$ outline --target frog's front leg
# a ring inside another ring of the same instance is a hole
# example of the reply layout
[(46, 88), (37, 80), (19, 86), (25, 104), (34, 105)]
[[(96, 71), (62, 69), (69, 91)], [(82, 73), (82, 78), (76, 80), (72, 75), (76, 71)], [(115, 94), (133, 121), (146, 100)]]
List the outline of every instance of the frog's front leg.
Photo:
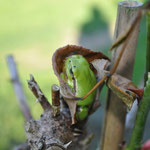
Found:
[(86, 106), (78, 106), (78, 108), (76, 109), (78, 109), (76, 113), (76, 119), (80, 121), (85, 119), (88, 115), (89, 108)]

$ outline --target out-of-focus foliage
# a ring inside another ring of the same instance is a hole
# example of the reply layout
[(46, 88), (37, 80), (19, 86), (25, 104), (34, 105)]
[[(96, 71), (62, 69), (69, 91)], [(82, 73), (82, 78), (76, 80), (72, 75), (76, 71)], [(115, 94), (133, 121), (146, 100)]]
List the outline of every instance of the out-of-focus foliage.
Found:
[[(43, 91), (50, 100), (51, 92), (51, 85), (58, 82), (53, 72), (51, 64), (51, 58), (54, 51), (58, 48), (67, 44), (82, 44), (81, 39), (86, 32), (88, 35), (95, 33), (99, 26), (103, 32), (103, 33), (108, 32), (110, 37), (111, 26), (115, 20), (117, 9), (117, 2), (120, 0), (111, 0), (107, 1), (101, 0), (78, 0), (74, 1), (66, 0), (60, 1), (62, 0), (31, 0), (33, 1), (26, 0), (20, 1), (18, 0), (4, 1), (0, 1), (0, 74), (1, 72), (0, 81), (0, 130), (0, 149), (11, 149), (15, 144), (24, 142), (25, 138), (24, 129), (24, 121), (19, 109), (13, 89), (9, 79), (9, 75), (7, 65), (5, 61), (5, 56), (10, 53), (14, 55), (23, 85), (32, 113), (35, 118), (39, 118), (42, 111), (40, 105), (35, 103), (35, 99), (34, 97), (28, 88), (26, 80), (29, 79), (29, 74), (32, 73), (40, 85)], [(136, 62), (135, 71), (138, 70), (138, 74), (134, 74), (135, 81), (137, 82), (143, 74), (144, 57), (143, 54), (145, 49), (145, 45), (139, 44), (140, 48), (138, 50), (139, 55)], [(143, 26), (140, 42), (145, 42), (145, 31)], [(102, 40), (97, 37), (98, 42)], [(107, 47), (108, 47), (110, 43), (106, 43)], [(102, 37), (106, 37), (103, 34)], [(94, 38), (92, 42), (95, 42)], [(97, 47), (92, 49), (98, 49)], [(92, 48), (87, 46), (86, 46), (88, 48)]]

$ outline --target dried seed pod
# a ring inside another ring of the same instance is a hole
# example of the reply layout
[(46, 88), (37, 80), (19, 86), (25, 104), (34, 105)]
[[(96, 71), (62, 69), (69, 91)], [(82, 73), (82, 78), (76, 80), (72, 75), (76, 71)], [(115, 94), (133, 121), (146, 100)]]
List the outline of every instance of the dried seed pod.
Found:
[(128, 79), (121, 76), (117, 74), (112, 75), (108, 80), (107, 83), (108, 86), (112, 91), (114, 93), (126, 104), (129, 109), (129, 111), (132, 107), (134, 101), (137, 97), (137, 95), (133, 92), (130, 90), (128, 89), (138, 89), (136, 85), (130, 80), (128, 80)]

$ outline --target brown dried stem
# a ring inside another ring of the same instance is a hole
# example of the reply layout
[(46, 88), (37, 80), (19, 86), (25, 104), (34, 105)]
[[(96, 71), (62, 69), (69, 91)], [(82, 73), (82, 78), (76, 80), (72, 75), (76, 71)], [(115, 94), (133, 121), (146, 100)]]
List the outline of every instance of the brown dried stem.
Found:
[(52, 101), (53, 115), (55, 116), (59, 114), (60, 112), (60, 90), (59, 86), (58, 86), (55, 84), (53, 84), (51, 89), (52, 91)]
[(52, 105), (55, 106), (60, 106), (60, 90), (58, 85), (54, 84), (52, 86)]
[(30, 80), (28, 80), (28, 85), (30, 89), (41, 105), (44, 111), (49, 110), (51, 110), (51, 108), (50, 104), (45, 96), (41, 90), (37, 83), (32, 75), (30, 75)]
[(13, 56), (9, 55), (6, 58), (10, 74), (11, 81), (14, 87), (14, 89), (16, 94), (17, 100), (18, 98), (19, 105), (23, 115), (27, 122), (28, 121), (31, 119), (32, 119), (32, 117), (29, 107), (27, 103), (27, 100), (24, 93), (19, 77), (17, 70), (15, 61), (14, 60)]

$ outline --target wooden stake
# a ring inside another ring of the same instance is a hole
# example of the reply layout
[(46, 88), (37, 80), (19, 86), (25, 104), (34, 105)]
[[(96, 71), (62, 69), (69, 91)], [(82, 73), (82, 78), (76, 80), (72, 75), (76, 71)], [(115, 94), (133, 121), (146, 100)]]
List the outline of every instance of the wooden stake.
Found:
[[(106, 107), (104, 126), (101, 144), (101, 150), (111, 150), (109, 149), (115, 150), (119, 150), (119, 144), (121, 144), (123, 140), (124, 127), (125, 123), (126, 112), (126, 108), (122, 101), (115, 95), (109, 90), (108, 93), (108, 97)], [(136, 15), (138, 11), (138, 10), (142, 5), (142, 3), (134, 1), (122, 1), (124, 2), (119, 2), (118, 7), (118, 12), (116, 24), (114, 41), (122, 32), (127, 29), (128, 25), (131, 21)], [(116, 72), (117, 73), (129, 79), (133, 78), (132, 77), (133, 68), (136, 50), (137, 40), (139, 29), (139, 25), (137, 25), (135, 30), (131, 37), (129, 42), (118, 66)], [(115, 51), (113, 55), (113, 63), (117, 59), (121, 49), (124, 43), (122, 43)]]

